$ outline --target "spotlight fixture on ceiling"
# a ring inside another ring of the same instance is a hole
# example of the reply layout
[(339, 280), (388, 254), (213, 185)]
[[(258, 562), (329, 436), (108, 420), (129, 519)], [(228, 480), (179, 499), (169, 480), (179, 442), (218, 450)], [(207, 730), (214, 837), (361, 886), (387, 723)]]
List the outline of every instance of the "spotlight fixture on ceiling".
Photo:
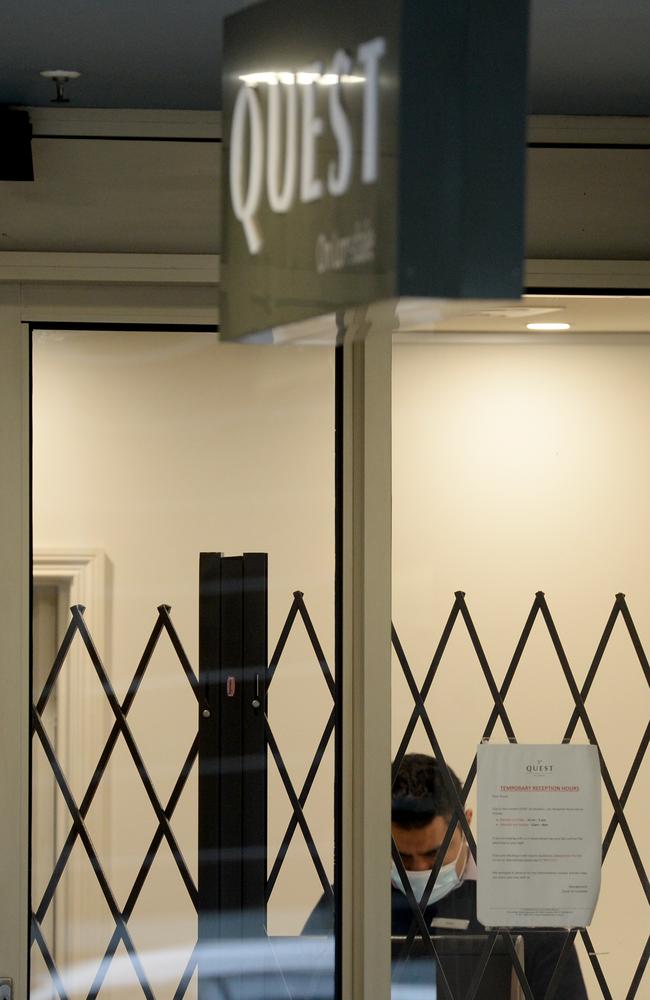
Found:
[(52, 99), (51, 103), (69, 103), (69, 98), (65, 97), (64, 87), (69, 81), (74, 80), (80, 77), (80, 72), (72, 70), (60, 70), (45, 70), (40, 72), (40, 75), (45, 78), (50, 79), (55, 83), (56, 89), (56, 96)]

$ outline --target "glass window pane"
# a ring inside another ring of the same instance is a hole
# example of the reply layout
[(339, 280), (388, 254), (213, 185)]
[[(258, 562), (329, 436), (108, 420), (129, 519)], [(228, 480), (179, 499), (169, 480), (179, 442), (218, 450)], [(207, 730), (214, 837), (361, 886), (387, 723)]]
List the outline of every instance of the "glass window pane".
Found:
[[(397, 753), (415, 709), (405, 672), (410, 670), (418, 690), (426, 683), (424, 702), (431, 731), (418, 719), (407, 741), (408, 752), (435, 756), (431, 734), (463, 785), (495, 705), (480, 658), (501, 686), (538, 592), (543, 593), (578, 688), (583, 686), (617, 597), (622, 592), (641, 646), (636, 648), (620, 608), (585, 700), (586, 709), (617, 794), (621, 796), (646, 729), (650, 701), (643, 657), (650, 641), (644, 524), (650, 489), (650, 468), (645, 440), (650, 408), (650, 316), (645, 299), (552, 298), (528, 298), (518, 307), (550, 312), (536, 317), (465, 307), (428, 329), (396, 338), (393, 363), (394, 475), (393, 562), (393, 620), (403, 659), (393, 655), (393, 752)], [(602, 871), (602, 889), (589, 935), (575, 938), (584, 987), (570, 958), (558, 996), (602, 996), (589, 951), (606, 978), (612, 996), (627, 995), (646, 942), (647, 900), (625, 836), (612, 822), (613, 806), (603, 785), (603, 836), (614, 833)], [(518, 742), (558, 744), (565, 738), (575, 705), (547, 625), (538, 613), (504, 700)], [(425, 920), (437, 934), (459, 933), (444, 918), (477, 919), (469, 882), (476, 877), (473, 862), (459, 864), (460, 887), (447, 866), (466, 851), (458, 826), (451, 842)], [(435, 856), (424, 851), (438, 845), (448, 825), (444, 815), (438, 826), (414, 820), (410, 838), (397, 828), (406, 869), (431, 870)], [(623, 803), (630, 834), (644, 862), (649, 830), (643, 799), (649, 776), (645, 757)], [(525, 963), (535, 997), (544, 995), (543, 959), (556, 954), (553, 939), (523, 935)], [(525, 331), (526, 320), (558, 318), (572, 322), (566, 332)], [(476, 833), (476, 781), (467, 798), (472, 833)], [(508, 741), (501, 720), (496, 720), (490, 739)], [(572, 733), (573, 742), (588, 741), (580, 721)], [(403, 890), (394, 890), (394, 912), (407, 901)], [(426, 783), (435, 766), (422, 763), (419, 778)], [(411, 758), (411, 779), (402, 776), (401, 794), (418, 769)], [(415, 889), (423, 881), (419, 872), (411, 880)]]
[[(221, 865), (231, 864), (233, 849), (244, 865), (247, 851), (266, 858), (266, 910), (253, 940), (222, 925), (223, 941), (208, 938), (205, 959), (218, 988), (258, 997), (333, 996), (332, 896), (334, 816), (334, 359), (332, 348), (223, 345), (212, 332), (187, 332), (42, 329), (34, 332), (33, 369), (35, 613), (32, 886), (35, 940), (32, 946), (32, 995), (49, 998), (55, 988), (76, 999), (99, 989), (99, 996), (196, 996), (199, 804), (197, 730), (205, 695), (193, 680), (199, 673), (199, 555), (221, 551), (229, 560), (254, 551), (268, 554), (268, 618), (263, 635), (270, 663), (261, 664), (261, 686), (268, 685), (267, 704), (255, 712), (266, 742), (262, 760), (223, 755), (214, 765), (224, 774), (235, 767), (245, 800), (219, 812), (218, 802), (202, 802), (219, 836), (238, 808), (244, 819), (238, 841), (216, 851)], [(251, 845), (246, 817), (260, 815), (268, 821), (264, 842)], [(263, 802), (246, 792), (252, 773), (263, 776)], [(236, 702), (249, 678), (237, 676), (231, 693)], [(301, 932), (324, 895), (309, 938)], [(250, 725), (250, 706), (242, 704), (240, 731)], [(64, 641), (64, 654), (54, 670), (56, 648)], [(249, 887), (239, 909), (246, 913)], [(216, 645), (209, 655), (226, 656)]]

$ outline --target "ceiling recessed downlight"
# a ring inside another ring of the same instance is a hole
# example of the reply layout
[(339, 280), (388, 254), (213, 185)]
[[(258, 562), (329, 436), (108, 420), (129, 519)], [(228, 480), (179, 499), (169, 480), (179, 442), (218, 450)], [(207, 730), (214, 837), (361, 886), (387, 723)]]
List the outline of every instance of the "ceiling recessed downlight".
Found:
[(527, 323), (525, 327), (529, 330), (538, 331), (559, 331), (571, 329), (571, 324), (564, 322), (534, 322), (532, 323)]

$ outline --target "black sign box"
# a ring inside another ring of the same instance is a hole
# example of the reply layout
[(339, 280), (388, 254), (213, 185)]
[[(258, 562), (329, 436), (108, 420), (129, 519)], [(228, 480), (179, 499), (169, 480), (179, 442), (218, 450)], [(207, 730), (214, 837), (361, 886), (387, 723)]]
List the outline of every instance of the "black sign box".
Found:
[(224, 233), (221, 310), (222, 337), (234, 339), (366, 302), (405, 296), (441, 298), (508, 298), (520, 296), (522, 279), (528, 4), (523, 0), (270, 0), (226, 18), (224, 36)]

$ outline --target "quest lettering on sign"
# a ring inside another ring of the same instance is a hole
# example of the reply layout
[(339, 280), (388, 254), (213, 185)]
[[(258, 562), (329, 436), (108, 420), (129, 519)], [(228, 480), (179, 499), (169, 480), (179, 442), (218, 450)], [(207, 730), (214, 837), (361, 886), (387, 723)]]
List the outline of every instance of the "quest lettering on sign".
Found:
[[(325, 73), (322, 62), (316, 62), (298, 71), (263, 72), (244, 74), (234, 102), (230, 139), (229, 186), (232, 209), (244, 232), (249, 253), (255, 256), (263, 248), (264, 239), (258, 217), (264, 189), (269, 208), (275, 213), (289, 213), (297, 196), (302, 203), (316, 202), (326, 196), (341, 197), (348, 192), (355, 168), (355, 154), (351, 124), (342, 99), (342, 86), (363, 86), (361, 141), (359, 176), (364, 185), (376, 184), (379, 178), (379, 67), (386, 50), (385, 37), (375, 37), (358, 45), (354, 66), (351, 55), (342, 49), (336, 50)], [(318, 252), (321, 271), (338, 269), (347, 258), (367, 259), (370, 243), (358, 234), (353, 234), (343, 242), (334, 235), (329, 241), (324, 237)], [(325, 120), (318, 111), (317, 96), (320, 87), (328, 88), (328, 125), (335, 142), (337, 156), (328, 163), (325, 176), (319, 176), (317, 168), (317, 145), (325, 130)], [(266, 88), (265, 117), (258, 87)]]
[(223, 86), (224, 164), (219, 327), (221, 340), (275, 339), (279, 328), (389, 298), (519, 298), (522, 284), (526, 100), (527, 4), (517, 0), (483, 3), (465, 0), (436, 5), (427, 0), (353, 0), (262, 0), (224, 18)]

